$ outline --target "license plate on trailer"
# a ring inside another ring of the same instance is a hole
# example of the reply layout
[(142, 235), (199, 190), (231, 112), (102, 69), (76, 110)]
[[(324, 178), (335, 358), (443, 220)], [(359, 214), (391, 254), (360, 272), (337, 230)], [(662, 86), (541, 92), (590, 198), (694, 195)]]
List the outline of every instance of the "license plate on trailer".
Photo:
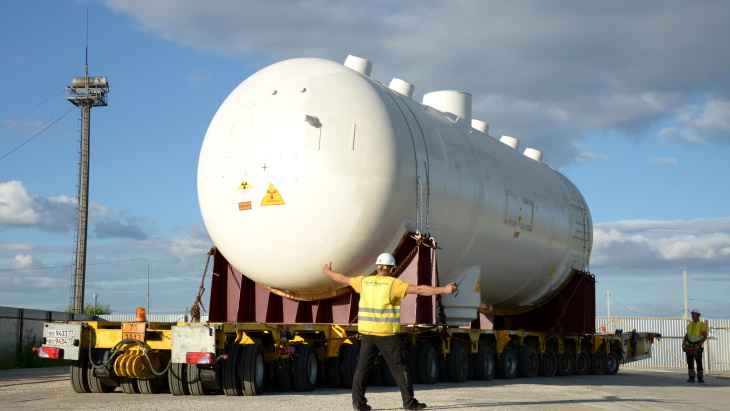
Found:
[(133, 339), (141, 342), (145, 342), (145, 338), (146, 323), (140, 323), (123, 323), (122, 328), (122, 339)]
[(47, 337), (44, 345), (51, 346), (62, 346), (73, 345), (75, 338), (50, 337)]
[(77, 338), (75, 331), (76, 330), (56, 329), (51, 329), (47, 330), (47, 337), (54, 338), (68, 338), (72, 339)]

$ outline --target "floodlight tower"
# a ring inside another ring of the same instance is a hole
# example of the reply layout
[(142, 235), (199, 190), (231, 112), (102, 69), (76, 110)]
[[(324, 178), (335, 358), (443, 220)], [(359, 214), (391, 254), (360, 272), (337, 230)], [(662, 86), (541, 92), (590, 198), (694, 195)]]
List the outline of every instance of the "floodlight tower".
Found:
[(90, 132), (90, 115), (91, 107), (107, 106), (107, 95), (109, 88), (106, 76), (98, 77), (89, 77), (88, 72), (88, 46), (84, 77), (73, 77), (71, 85), (66, 86), (68, 101), (80, 108), (79, 167), (77, 190), (77, 211), (75, 241), (75, 254), (74, 271), (72, 284), (71, 301), (72, 313), (83, 313), (85, 280), (88, 209), (89, 154)]

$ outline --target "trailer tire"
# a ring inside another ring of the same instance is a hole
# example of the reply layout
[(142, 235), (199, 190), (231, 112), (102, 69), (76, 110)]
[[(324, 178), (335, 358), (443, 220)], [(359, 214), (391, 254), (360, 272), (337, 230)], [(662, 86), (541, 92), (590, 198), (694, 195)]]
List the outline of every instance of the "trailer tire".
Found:
[(447, 356), (443, 355), (439, 355), (438, 358), (438, 376), (437, 378), (438, 382), (448, 382), (449, 378), (447, 368)]
[(342, 379), (341, 362), (339, 356), (329, 358), (324, 362), (324, 366), (326, 370), (325, 376), (327, 385), (328, 385), (332, 388), (343, 388), (344, 386)]
[(425, 384), (436, 384), (438, 377), (438, 358), (434, 347), (430, 346), (421, 346), (418, 355), (418, 370), (420, 383)]
[(120, 377), (120, 384), (124, 393), (129, 394), (136, 394), (141, 393), (137, 382), (137, 379), (128, 377)]
[(243, 394), (247, 396), (255, 396), (259, 395), (263, 392), (265, 383), (265, 365), (263, 357), (263, 348), (258, 344), (248, 344), (243, 346), (242, 361), (241, 360), (242, 390)]
[(520, 359), (518, 366), (518, 373), (519, 377), (526, 378), (533, 378), (537, 376), (540, 361), (536, 351), (530, 347), (523, 347), (521, 352)]
[(222, 387), (225, 395), (230, 396), (242, 396), (242, 391), (240, 375), (240, 364), (242, 347), (238, 344), (231, 344), (226, 350), (227, 358), (223, 363), (222, 378), (223, 376)]
[(200, 375), (200, 371), (199, 367), (195, 364), (187, 364), (187, 368), (184, 374), (188, 389), (190, 395), (208, 395), (211, 391), (206, 387), (204, 386)]
[(346, 344), (348, 345), (343, 345), (341, 352), (343, 362), (342, 366), (343, 374), (343, 383), (346, 388), (352, 388), (355, 372), (360, 354), (359, 345)]
[(168, 372), (168, 384), (170, 392), (174, 396), (186, 395), (190, 394), (187, 382), (187, 363), (171, 363)]
[(605, 373), (606, 369), (607, 361), (607, 357), (604, 351), (598, 350), (592, 355), (590, 359), (589, 370), (589, 374), (594, 375), (601, 375)]
[(558, 358), (556, 373), (559, 376), (568, 376), (573, 374), (573, 370), (575, 365), (575, 360), (573, 354), (567, 350), (563, 350), (565, 351), (559, 355)]
[(538, 375), (545, 377), (552, 377), (556, 374), (557, 368), (557, 358), (555, 354), (552, 350), (548, 348), (543, 355), (540, 361), (538, 371)]
[(497, 367), (496, 369), (498, 378), (505, 379), (514, 379), (518, 372), (518, 358), (516, 353), (514, 349), (510, 347), (505, 347), (503, 351), (499, 357), (497, 361)]
[(581, 350), (576, 357), (575, 361), (574, 374), (577, 375), (587, 375), (589, 370), (591, 361), (590, 356), (586, 350)]
[(75, 392), (80, 393), (90, 393), (91, 391), (88, 381), (88, 376), (90, 367), (87, 348), (81, 348), (79, 351), (79, 359), (72, 361), (70, 368), (70, 378), (72, 386)]
[(296, 390), (302, 392), (313, 391), (316, 386), (318, 378), (318, 362), (316, 348), (310, 344), (301, 344), (297, 346), (293, 365), (294, 385)]
[(474, 373), (477, 380), (488, 381), (493, 379), (495, 374), (495, 359), (490, 347), (480, 347), (474, 357)]
[(464, 349), (460, 346), (452, 346), (447, 358), (447, 369), (450, 382), (466, 382), (468, 371), (468, 358)]
[(615, 352), (610, 352), (607, 356), (605, 373), (611, 375), (615, 375), (618, 371), (620, 366), (620, 362), (619, 357)]
[(135, 380), (139, 393), (144, 394), (157, 394), (163, 391), (164, 386), (166, 381), (162, 378), (151, 378), (147, 379), (139, 379)]
[[(109, 393), (114, 391), (118, 385), (118, 379), (114, 373), (114, 380), (111, 378), (103, 378), (98, 377), (94, 374), (95, 368), (93, 364), (89, 363), (87, 380), (91, 393)], [(99, 362), (102, 364), (108, 359), (109, 351), (97, 349), (92, 351), (92, 360), (94, 363)], [(113, 382), (117, 384), (110, 384)]]

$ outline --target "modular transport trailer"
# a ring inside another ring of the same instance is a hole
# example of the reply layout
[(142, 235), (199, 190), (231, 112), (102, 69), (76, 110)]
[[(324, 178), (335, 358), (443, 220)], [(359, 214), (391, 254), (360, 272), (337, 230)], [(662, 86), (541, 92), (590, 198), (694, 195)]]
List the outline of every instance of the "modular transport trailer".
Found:
[[(309, 391), (318, 383), (349, 387), (358, 354), (356, 315), (360, 296), (321, 273), (322, 264), (332, 261), (338, 271), (354, 277), (372, 274), (374, 256), (391, 251), (399, 265), (396, 275), (411, 284), (459, 284), (459, 293), (436, 297), (406, 296), (401, 303), (401, 325), (410, 342), (413, 379), (418, 382), (524, 376), (616, 372), (619, 364), (649, 356), (653, 334), (594, 334), (595, 278), (586, 272), (592, 246), (592, 220), (586, 201), (572, 182), (542, 161), (543, 153), (530, 147), (519, 152), (520, 140), (507, 136), (491, 138), (488, 124), (472, 118), (471, 94), (452, 90), (427, 92), (420, 103), (413, 98), (415, 86), (397, 78), (386, 85), (371, 78), (372, 63), (350, 55), (343, 64), (316, 58), (290, 59), (264, 68), (241, 83), (222, 104), (212, 120), (201, 147), (197, 176), (199, 204), (205, 225), (215, 245), (208, 323), (165, 324), (140, 322), (48, 324), (39, 355), (73, 359), (72, 380), (75, 390), (101, 392), (120, 386), (127, 392), (155, 392), (168, 385), (173, 394), (203, 394), (216, 389), (231, 395), (259, 393), (266, 386)], [(393, 383), (382, 364), (370, 383)]]
[[(214, 318), (234, 315), (241, 318), (241, 322), (221, 321), (164, 323), (146, 322), (142, 315), (134, 322), (59, 322), (46, 324), (39, 356), (74, 360), (71, 366), (71, 386), (78, 393), (107, 393), (119, 387), (125, 392), (153, 394), (168, 390), (174, 395), (259, 395), (266, 389), (288, 391), (312, 391), (318, 386), (351, 387), (359, 352), (357, 325), (353, 318), (347, 323), (319, 323), (315, 321), (356, 313), (357, 294), (345, 294), (334, 300), (295, 301), (276, 294), (241, 275), (214, 249), (215, 256), (210, 315)], [(409, 364), (413, 381), (418, 384), (433, 384), (440, 381), (490, 380), (494, 378), (537, 377), (617, 373), (620, 365), (650, 357), (652, 341), (660, 335), (636, 332), (601, 334), (578, 332), (536, 331), (472, 328), (490, 324), (484, 317), (462, 327), (420, 322), (425, 312), (422, 307), (432, 305), (431, 320), (442, 310), (437, 298), (408, 296), (402, 303), (403, 318), (415, 323), (403, 325), (401, 334), (412, 351)], [(402, 278), (423, 278), (435, 273), (435, 248), (416, 241), (416, 252), (399, 268)], [(593, 281), (590, 276), (577, 272), (570, 283), (556, 296), (562, 306), (570, 310), (581, 307)], [(370, 378), (370, 385), (396, 385), (384, 361), (378, 361)], [(257, 314), (280, 319), (309, 317), (303, 322), (256, 322)], [(562, 319), (563, 328), (582, 327), (583, 316), (569, 316)], [(229, 283), (240, 283), (239, 299), (226, 297)], [(515, 317), (509, 320), (519, 323), (533, 320)], [(552, 315), (549, 305), (544, 308), (543, 315)], [(560, 324), (561, 318), (554, 318), (552, 325)], [(266, 310), (254, 312), (265, 303)]]

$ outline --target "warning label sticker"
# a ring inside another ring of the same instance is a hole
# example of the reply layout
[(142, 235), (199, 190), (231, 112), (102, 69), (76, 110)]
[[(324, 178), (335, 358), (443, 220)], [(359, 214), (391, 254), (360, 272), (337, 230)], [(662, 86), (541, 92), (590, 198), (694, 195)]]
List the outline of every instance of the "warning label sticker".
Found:
[(281, 195), (278, 190), (273, 183), (270, 183), (267, 190), (265, 195), (262, 200), (261, 206), (280, 205), (286, 205)]
[(250, 201), (245, 201), (247, 202), (240, 202), (238, 203), (239, 209), (239, 211), (246, 210), (250, 210), (252, 209), (252, 205)]
[(250, 189), (253, 187), (244, 179), (241, 183), (238, 188), (238, 190), (245, 190)]

